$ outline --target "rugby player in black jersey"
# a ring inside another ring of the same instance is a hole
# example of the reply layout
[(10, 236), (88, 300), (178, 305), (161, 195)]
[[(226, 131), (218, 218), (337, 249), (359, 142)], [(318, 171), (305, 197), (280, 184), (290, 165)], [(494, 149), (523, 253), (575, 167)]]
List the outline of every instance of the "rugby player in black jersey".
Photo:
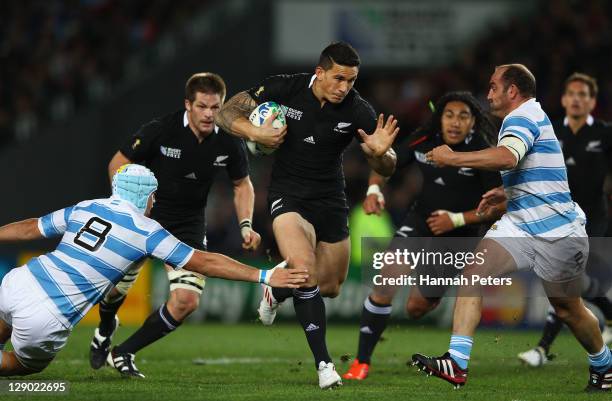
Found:
[[(321, 389), (341, 385), (341, 379), (337, 373), (327, 350), (325, 338), (326, 325), (325, 308), (322, 296), (336, 297), (348, 272), (349, 248), (347, 218), (348, 210), (344, 189), (345, 184), (342, 168), (342, 153), (354, 138), (358, 139), (370, 166), (381, 175), (388, 176), (394, 171), (396, 159), (391, 146), (398, 132), (397, 123), (392, 115), (385, 120), (382, 114), (377, 117), (373, 109), (353, 87), (359, 71), (360, 61), (358, 54), (348, 43), (336, 42), (324, 49), (313, 74), (280, 75), (270, 77), (251, 89), (237, 94), (224, 105), (215, 119), (218, 126), (239, 136), (276, 148), (268, 197), (275, 238), (282, 256), (289, 260), (290, 266), (307, 268), (310, 275), (306, 286), (294, 291), (278, 291), (264, 288), (264, 297), (259, 308), (260, 319), (265, 325), (273, 322), (279, 303), (292, 296), (297, 318), (302, 326), (314, 357)], [(283, 108), (288, 125), (281, 129), (273, 129), (270, 123), (255, 128), (248, 120), (249, 114), (259, 103), (275, 100)]]
[[(433, 115), (426, 123), (405, 140), (394, 145), (397, 155), (397, 168), (416, 162), (423, 177), (421, 192), (411, 206), (395, 234), (395, 238), (443, 236), (464, 237), (475, 237), (479, 235), (480, 223), (499, 216), (479, 216), (475, 209), (484, 193), (501, 185), (500, 172), (450, 167), (439, 168), (426, 160), (425, 154), (439, 145), (446, 144), (456, 151), (475, 151), (490, 148), (489, 139), (495, 137), (496, 129), (470, 92), (449, 92), (441, 97), (436, 103)], [(382, 288), (375, 287), (364, 303), (361, 316), (359, 342), (357, 357), (343, 378), (357, 380), (365, 379), (368, 375), (372, 353), (386, 327), (392, 309), (393, 289), (386, 286)], [(418, 286), (412, 286), (406, 305), (406, 311), (411, 318), (418, 319), (436, 307), (440, 300), (439, 294), (424, 294)], [(385, 205), (381, 188), (387, 179), (373, 172), (369, 179), (370, 186), (363, 204), (366, 214), (380, 214)]]
[[(254, 190), (248, 174), (248, 158), (244, 141), (226, 133), (215, 125), (214, 118), (222, 106), (226, 93), (225, 83), (219, 75), (212, 73), (198, 73), (190, 77), (185, 86), (185, 108), (152, 121), (144, 125), (125, 142), (109, 163), (109, 175), (111, 179), (118, 167), (128, 163), (144, 164), (154, 172), (159, 182), (156, 200), (150, 216), (176, 237), (196, 249), (206, 250), (205, 208), (209, 191), (215, 176), (220, 170), (226, 170), (234, 186), (234, 204), (243, 240), (243, 249), (255, 250), (260, 242), (260, 235), (252, 230), (252, 217), (254, 204)], [(117, 327), (116, 313), (134, 282), (142, 265), (139, 265), (120, 282), (100, 303), (100, 325), (95, 331), (90, 350), (90, 364), (96, 370), (106, 361), (125, 375), (143, 377), (134, 363), (134, 353), (176, 329), (198, 306), (206, 279), (199, 274), (185, 270), (174, 270), (166, 265), (170, 287), (170, 296), (167, 302), (149, 316), (141, 327), (124, 342), (110, 350), (111, 338)]]

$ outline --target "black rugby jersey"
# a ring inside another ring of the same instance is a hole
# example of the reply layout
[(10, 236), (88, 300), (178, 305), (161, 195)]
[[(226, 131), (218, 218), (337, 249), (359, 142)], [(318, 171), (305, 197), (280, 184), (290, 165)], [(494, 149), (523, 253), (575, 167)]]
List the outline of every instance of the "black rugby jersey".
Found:
[(568, 181), (573, 200), (577, 202), (585, 213), (588, 219), (602, 219), (607, 218), (607, 205), (603, 190), (604, 181), (612, 162), (612, 145), (611, 141), (612, 127), (606, 123), (589, 116), (585, 125), (574, 135), (564, 119), (553, 124), (554, 129), (562, 149), (568, 176)]
[(288, 129), (284, 142), (274, 154), (275, 158), (271, 175), (270, 192), (286, 193), (301, 199), (310, 199), (331, 196), (344, 195), (345, 182), (342, 167), (342, 153), (354, 138), (360, 139), (357, 129), (362, 129), (368, 134), (372, 134), (376, 127), (376, 114), (368, 102), (353, 88), (339, 105), (326, 102), (322, 108), (312, 90), (313, 74), (275, 75), (266, 79), (260, 84), (247, 91), (258, 104), (268, 101), (274, 101), (280, 104), (285, 113)]
[(153, 171), (159, 182), (154, 209), (178, 215), (191, 213), (204, 209), (214, 177), (219, 170), (226, 169), (231, 180), (237, 180), (248, 176), (248, 158), (244, 141), (219, 129), (208, 136), (200, 143), (188, 125), (186, 111), (182, 110), (154, 120), (144, 125), (124, 143), (120, 150), (131, 162), (143, 164)]
[[(456, 212), (462, 212), (476, 208), (485, 192), (491, 189), (502, 185), (501, 177), (499, 172), (474, 169), (465, 167), (436, 167), (426, 160), (426, 153), (438, 146), (444, 145), (441, 134), (432, 135), (413, 136), (394, 146), (398, 158), (397, 165), (398, 169), (416, 161), (423, 177), (423, 184), (421, 192), (413, 204), (412, 210), (426, 218), (434, 211), (440, 209)], [(451, 147), (454, 151), (461, 152), (476, 151), (485, 149), (489, 146), (480, 135), (469, 134), (464, 141)]]

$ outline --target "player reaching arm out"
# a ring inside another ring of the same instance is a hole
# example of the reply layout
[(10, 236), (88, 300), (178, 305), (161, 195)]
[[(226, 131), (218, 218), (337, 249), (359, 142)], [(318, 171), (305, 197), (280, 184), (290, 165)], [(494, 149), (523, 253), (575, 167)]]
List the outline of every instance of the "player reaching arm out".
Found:
[[(261, 270), (246, 265), (224, 255), (217, 253), (194, 250), (193, 255), (182, 268), (196, 272), (208, 277), (213, 277), (231, 280), (260, 283), (265, 283), (271, 286), (290, 288), (298, 288), (300, 283), (304, 282), (308, 276), (305, 270), (295, 269), (274, 268), (269, 270)], [(45, 238), (42, 232), (41, 219), (31, 218), (8, 224), (0, 227), (0, 242), (25, 241)], [(286, 263), (284, 261), (280, 266)]]
[(383, 114), (379, 114), (375, 131), (370, 136), (363, 129), (357, 129), (362, 140), (361, 147), (371, 168), (379, 174), (386, 177), (392, 175), (395, 169), (396, 161), (396, 155), (394, 151), (391, 147), (399, 131), (399, 127), (397, 127), (397, 120), (391, 114), (385, 122)]

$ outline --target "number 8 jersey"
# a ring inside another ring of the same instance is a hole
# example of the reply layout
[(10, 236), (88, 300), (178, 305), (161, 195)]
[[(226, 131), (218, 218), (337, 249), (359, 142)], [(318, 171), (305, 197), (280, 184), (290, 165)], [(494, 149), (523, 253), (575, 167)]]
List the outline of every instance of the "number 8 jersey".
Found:
[(74, 206), (59, 210), (40, 218), (38, 224), (40, 232), (46, 237), (64, 235), (56, 250), (29, 261), (26, 265), (56, 308), (50, 311), (67, 327), (72, 327), (78, 323), (92, 306), (99, 302), (108, 291), (136, 264), (148, 256), (155, 257), (178, 269), (186, 264), (194, 252), (192, 248), (176, 239), (158, 223), (146, 217), (132, 204), (117, 197), (84, 201)]

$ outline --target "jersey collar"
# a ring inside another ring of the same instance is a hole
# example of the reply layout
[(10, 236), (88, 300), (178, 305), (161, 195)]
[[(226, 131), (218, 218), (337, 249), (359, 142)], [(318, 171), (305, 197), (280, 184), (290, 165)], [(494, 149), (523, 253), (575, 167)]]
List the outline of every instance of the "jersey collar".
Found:
[[(189, 123), (187, 115), (187, 111), (185, 111), (183, 117), (183, 123), (184, 127), (187, 127)], [(217, 133), (218, 133), (219, 127), (215, 124), (214, 128), (214, 132)]]
[[(586, 123), (588, 126), (592, 126), (594, 122), (594, 120), (593, 116), (589, 114), (589, 115), (587, 116)], [(567, 116), (566, 116), (563, 121), (563, 125), (566, 126), (570, 125), (569, 124), (569, 120)]]
[(309, 88), (311, 88), (316, 78), (316, 74), (313, 74), (309, 82), (308, 87)]

